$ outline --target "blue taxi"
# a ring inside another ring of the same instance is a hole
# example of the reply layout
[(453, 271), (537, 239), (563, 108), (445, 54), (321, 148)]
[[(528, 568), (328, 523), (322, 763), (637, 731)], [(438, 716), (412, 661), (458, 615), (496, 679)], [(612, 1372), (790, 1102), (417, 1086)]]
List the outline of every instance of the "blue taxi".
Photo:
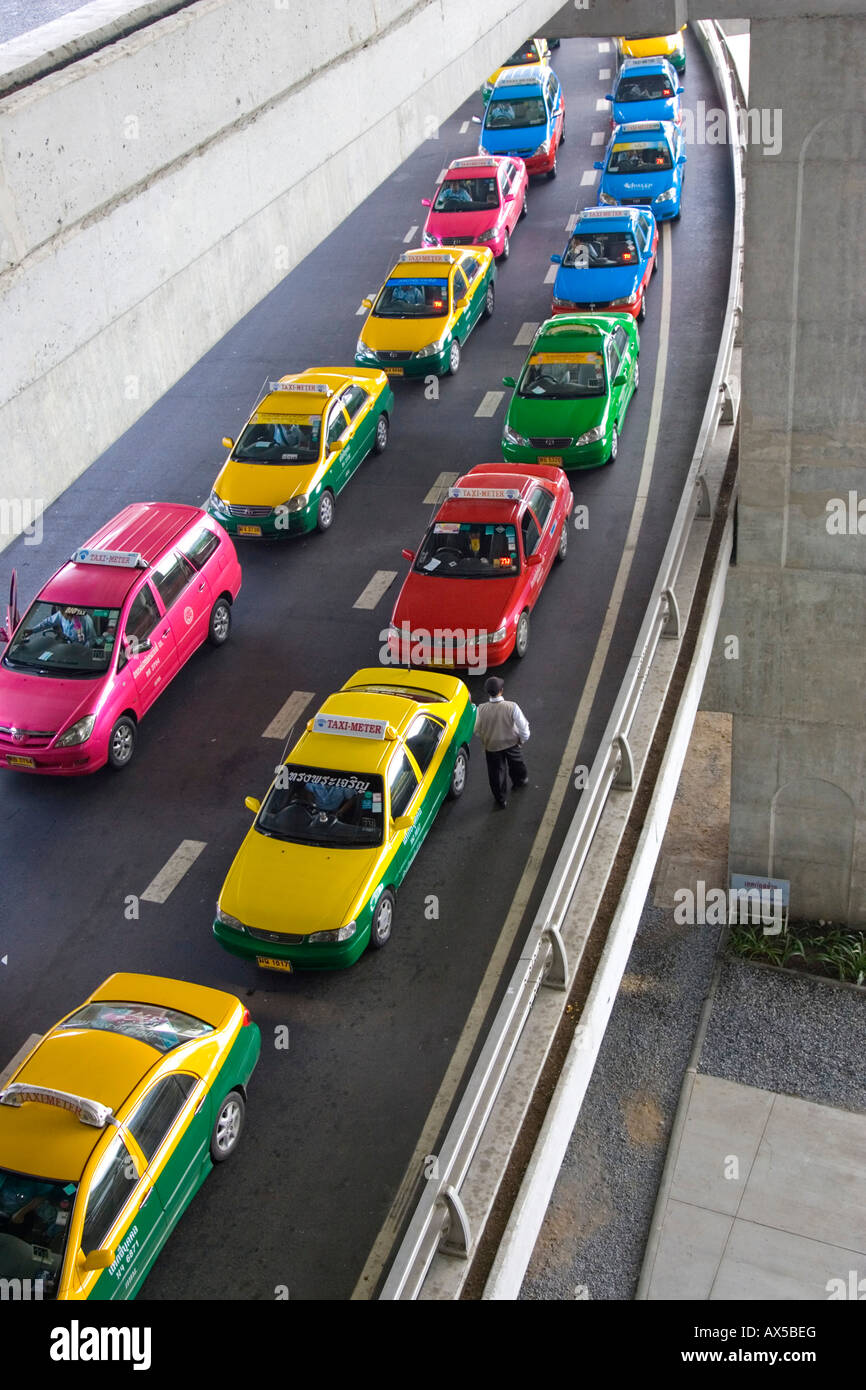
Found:
[(554, 315), (562, 313), (612, 311), (628, 313), (641, 322), (645, 318), (647, 286), (657, 263), (658, 230), (651, 209), (597, 207), (580, 212), (563, 254), (551, 255), (551, 261), (559, 266), (553, 286), (552, 311)]
[(563, 93), (557, 76), (548, 65), (534, 64), (502, 70), (494, 85), (484, 113), (479, 145), (479, 154), (520, 156), (529, 175), (545, 174), (549, 179), (556, 177), (558, 148), (565, 140), (565, 109)]
[(616, 125), (642, 120), (671, 121), (679, 125), (681, 120), (680, 99), (684, 90), (668, 60), (661, 56), (641, 59), (626, 59), (619, 70), (613, 92), (607, 94), (605, 99), (612, 103), (611, 125)]
[(615, 126), (603, 160), (596, 162), (594, 167), (602, 171), (598, 203), (605, 205), (642, 206), (651, 209), (657, 220), (676, 220), (680, 218), (686, 158), (684, 138), (680, 127), (671, 122), (646, 120)]

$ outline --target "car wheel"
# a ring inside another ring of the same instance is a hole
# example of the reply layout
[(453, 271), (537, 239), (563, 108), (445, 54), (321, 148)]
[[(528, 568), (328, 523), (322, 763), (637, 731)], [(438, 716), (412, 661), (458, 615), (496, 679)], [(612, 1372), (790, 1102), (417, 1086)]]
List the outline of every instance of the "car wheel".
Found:
[(395, 903), (394, 894), (386, 888), (381, 894), (376, 905), (371, 923), (370, 938), (370, 948), (375, 949), (380, 949), (384, 947), (391, 937), (393, 924)]
[(654, 275), (657, 274), (659, 267), (658, 258), (658, 254), (657, 252), (653, 260), (652, 274)]
[(528, 200), (525, 192), (523, 199), (523, 201), (520, 214), (520, 218), (523, 219), (527, 216), (528, 212)]
[(640, 374), (639, 361), (637, 358), (634, 365), (633, 382), (633, 393), (638, 392)]
[(316, 526), (318, 531), (323, 532), (327, 531), (333, 523), (335, 512), (335, 501), (332, 493), (326, 489), (321, 495), (318, 506)]
[[(495, 304), (495, 290), (492, 281), (488, 283), (485, 299), (483, 314), (484, 319), (488, 319), (493, 315)], [(507, 244), (507, 232), (506, 234), (506, 246)]]
[(119, 770), (127, 766), (133, 755), (137, 731), (135, 722), (128, 716), (121, 716), (115, 723), (110, 734), (108, 748), (108, 762), (112, 768)]
[(637, 322), (643, 322), (646, 317), (646, 290), (644, 290), (641, 299), (639, 310), (637, 316)]
[(611, 443), (609, 456), (607, 461), (609, 464), (615, 462), (618, 452), (618, 432), (616, 426), (613, 426), (611, 438)]
[(566, 124), (564, 118), (563, 121), (560, 138), (560, 145), (564, 144), (566, 139)]
[(679, 204), (676, 213), (674, 213), (671, 219), (673, 221), (679, 221), (681, 217), (682, 211), (682, 199), (683, 197), (681, 188)]
[(389, 439), (389, 422), (387, 414), (383, 413), (379, 416), (377, 423), (373, 448), (373, 452), (378, 455), (383, 453), (387, 446)]
[(208, 631), (208, 641), (214, 646), (222, 646), (229, 638), (231, 627), (231, 606), (226, 598), (221, 598), (215, 604), (210, 615)]
[(559, 545), (556, 556), (557, 562), (562, 562), (566, 557), (568, 545), (568, 518), (563, 519), (563, 526)]
[(450, 346), (448, 361), (448, 374), (455, 375), (459, 369), (461, 357), (460, 343), (455, 337)]
[(530, 620), (528, 611), (524, 610), (519, 617), (517, 625), (514, 650), (516, 656), (520, 659), (524, 658), (528, 649), (529, 641)]
[(244, 1123), (245, 1105), (243, 1097), (239, 1091), (233, 1090), (225, 1097), (214, 1124), (210, 1144), (210, 1152), (213, 1163), (223, 1162), (231, 1156), (238, 1144)]
[(506, 229), (504, 234), (502, 251), (501, 254), (501, 260), (506, 261), (510, 255), (510, 240), (508, 230)]
[(465, 788), (468, 771), (468, 753), (465, 747), (461, 747), (457, 753), (446, 797), (450, 800), (456, 800), (462, 795)]
[(555, 154), (552, 166), (547, 172), (547, 178), (550, 180), (554, 179), (557, 175), (557, 158)]

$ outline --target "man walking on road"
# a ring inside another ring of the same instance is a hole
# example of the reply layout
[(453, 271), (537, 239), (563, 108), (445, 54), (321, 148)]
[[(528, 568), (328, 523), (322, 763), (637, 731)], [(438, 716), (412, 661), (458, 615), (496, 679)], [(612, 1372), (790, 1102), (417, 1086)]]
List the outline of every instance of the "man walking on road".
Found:
[(475, 731), (480, 737), (485, 752), (490, 787), (497, 805), (503, 808), (507, 805), (507, 780), (510, 775), (512, 789), (524, 787), (528, 781), (528, 772), (523, 758), (522, 747), (531, 736), (527, 720), (517, 705), (503, 698), (504, 682), (500, 677), (491, 676), (486, 682), (485, 690), (489, 697), (488, 703), (477, 706)]

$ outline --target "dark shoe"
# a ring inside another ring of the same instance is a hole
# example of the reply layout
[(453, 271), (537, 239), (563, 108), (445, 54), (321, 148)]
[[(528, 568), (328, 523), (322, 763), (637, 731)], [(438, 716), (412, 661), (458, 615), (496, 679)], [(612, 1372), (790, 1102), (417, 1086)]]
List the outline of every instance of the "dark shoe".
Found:
[(507, 806), (507, 801), (495, 799), (494, 803), (497, 809), (505, 809)]
[(529, 783), (528, 778), (523, 781), (515, 783), (512, 783), (512, 790), (516, 790), (525, 788)]

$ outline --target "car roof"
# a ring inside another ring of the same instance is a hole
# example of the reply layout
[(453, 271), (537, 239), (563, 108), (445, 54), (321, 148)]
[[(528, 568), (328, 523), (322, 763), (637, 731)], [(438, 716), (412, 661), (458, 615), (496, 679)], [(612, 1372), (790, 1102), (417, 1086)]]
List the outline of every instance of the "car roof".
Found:
[(623, 136), (637, 140), (646, 135), (662, 136), (670, 141), (675, 127), (673, 122), (669, 122), (657, 120), (644, 120), (646, 121), (625, 122), (615, 126), (611, 138), (612, 144), (620, 141)]
[(444, 277), (450, 276), (453, 267), (459, 263), (468, 248), (454, 248), (437, 253), (425, 251), (416, 253), (403, 253), (388, 275), (387, 279), (410, 277), (419, 273), (435, 276), (437, 266)]
[(661, 54), (643, 57), (627, 57), (623, 59), (618, 76), (618, 80), (626, 73), (630, 71), (641, 71), (649, 73), (672, 71), (672, 66), (666, 56)]
[(79, 563), (70, 558), (40, 590), (39, 598), (78, 603), (83, 606), (96, 605), (121, 606), (128, 592), (141, 576), (145, 568), (150, 568), (197, 519), (206, 520), (206, 515), (201, 509), (183, 504), (147, 502), (130, 504), (105, 524), (80, 549), (139, 552), (146, 566), (137, 568)]
[(499, 94), (506, 90), (517, 95), (522, 87), (533, 90), (542, 84), (552, 69), (541, 63), (509, 67), (505, 67), (497, 78), (494, 88), (494, 93)]
[(348, 374), (329, 369), (316, 369), (310, 368), (300, 373), (283, 376), (269, 383), (269, 388), (258, 404), (251, 418), (255, 421), (273, 421), (295, 414), (319, 415), (323, 414), (334, 395), (339, 393), (348, 383)]
[(445, 174), (445, 180), (451, 178), (462, 179), (476, 172), (482, 175), (491, 176), (503, 164), (508, 160), (509, 156), (475, 155), (477, 156), (464, 157), (451, 162)]
[(643, 208), (610, 207), (603, 209), (593, 209), (585, 210), (578, 214), (572, 235), (580, 232), (593, 230), (602, 231), (621, 231), (632, 230), (643, 212)]
[(555, 346), (563, 350), (572, 350), (601, 351), (605, 337), (610, 329), (593, 317), (582, 314), (578, 317), (574, 315), (559, 315), (541, 326), (531, 348), (531, 356), (545, 344), (555, 341)]
[(459, 477), (453, 486), (460, 489), (481, 488), (497, 491), (516, 490), (520, 494), (516, 499), (496, 498), (458, 498), (446, 497), (436, 514), (435, 521), (452, 521), (516, 523), (525, 505), (530, 493), (542, 480), (522, 474), (517, 470), (502, 464), (500, 471), (492, 471), (487, 465), (471, 470)]

